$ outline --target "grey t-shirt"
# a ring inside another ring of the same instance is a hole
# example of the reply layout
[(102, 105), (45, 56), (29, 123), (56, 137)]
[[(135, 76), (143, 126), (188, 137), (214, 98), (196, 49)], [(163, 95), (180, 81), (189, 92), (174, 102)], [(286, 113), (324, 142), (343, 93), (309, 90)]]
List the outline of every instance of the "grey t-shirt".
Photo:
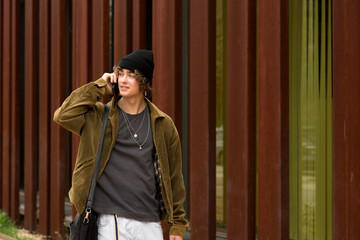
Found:
[[(136, 115), (126, 114), (130, 122), (131, 126), (127, 125), (122, 110), (118, 107), (120, 120), (117, 139), (109, 160), (100, 178), (97, 183), (95, 190), (93, 207), (97, 212), (105, 214), (116, 214), (121, 217), (143, 221), (156, 222), (160, 221), (159, 202), (155, 199), (156, 191), (154, 169), (152, 154), (153, 154), (154, 146), (150, 121), (150, 112), (147, 105), (144, 111)], [(132, 133), (137, 132), (137, 137), (135, 138), (140, 145), (144, 143), (141, 150), (130, 134), (129, 129)], [(147, 136), (146, 142), (144, 142)]]

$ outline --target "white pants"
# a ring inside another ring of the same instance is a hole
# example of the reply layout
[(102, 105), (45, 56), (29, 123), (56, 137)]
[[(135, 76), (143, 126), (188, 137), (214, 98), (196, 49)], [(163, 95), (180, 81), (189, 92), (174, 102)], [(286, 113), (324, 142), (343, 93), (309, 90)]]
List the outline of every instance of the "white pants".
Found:
[(163, 234), (160, 222), (142, 222), (134, 220), (124, 218), (114, 215), (100, 214), (98, 218), (98, 240), (152, 240), (163, 240)]

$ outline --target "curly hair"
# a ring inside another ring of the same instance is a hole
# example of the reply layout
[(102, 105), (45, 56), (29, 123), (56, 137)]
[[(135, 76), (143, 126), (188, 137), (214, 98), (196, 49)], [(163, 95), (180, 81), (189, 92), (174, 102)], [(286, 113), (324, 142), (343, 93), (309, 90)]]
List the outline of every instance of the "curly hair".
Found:
[[(147, 98), (151, 99), (152, 95), (152, 90), (153, 90), (148, 79), (137, 70), (135, 70), (135, 78), (139, 84), (139, 89)], [(123, 69), (119, 66), (115, 66), (114, 65), (113, 70), (117, 77), (119, 76), (119, 72)]]

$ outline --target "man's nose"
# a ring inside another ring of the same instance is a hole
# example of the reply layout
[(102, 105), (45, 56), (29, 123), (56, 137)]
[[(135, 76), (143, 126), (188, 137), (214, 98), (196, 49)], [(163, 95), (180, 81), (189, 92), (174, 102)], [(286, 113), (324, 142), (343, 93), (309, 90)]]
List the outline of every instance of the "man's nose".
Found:
[(122, 82), (127, 82), (128, 80), (128, 76), (127, 75), (123, 75), (122, 77), (121, 75), (119, 80)]

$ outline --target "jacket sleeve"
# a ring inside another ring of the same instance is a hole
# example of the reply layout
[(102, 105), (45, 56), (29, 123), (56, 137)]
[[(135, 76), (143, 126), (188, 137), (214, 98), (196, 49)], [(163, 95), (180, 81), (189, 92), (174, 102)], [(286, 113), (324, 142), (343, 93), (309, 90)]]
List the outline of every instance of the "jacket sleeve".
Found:
[(181, 145), (179, 136), (175, 126), (171, 120), (172, 127), (173, 129), (171, 139), (170, 137), (169, 160), (170, 174), (172, 191), (173, 203), (173, 224), (170, 229), (170, 235), (174, 235), (183, 237), (188, 226), (188, 222), (185, 218), (185, 211), (183, 205), (186, 197), (186, 193), (182, 171), (182, 160)]
[(109, 94), (109, 92), (106, 81), (101, 78), (94, 82), (90, 82), (75, 90), (65, 100), (61, 106), (55, 111), (53, 120), (60, 125), (66, 129), (80, 136), (82, 129), (85, 122), (85, 115), (88, 110), (95, 107), (97, 102), (105, 95)]

